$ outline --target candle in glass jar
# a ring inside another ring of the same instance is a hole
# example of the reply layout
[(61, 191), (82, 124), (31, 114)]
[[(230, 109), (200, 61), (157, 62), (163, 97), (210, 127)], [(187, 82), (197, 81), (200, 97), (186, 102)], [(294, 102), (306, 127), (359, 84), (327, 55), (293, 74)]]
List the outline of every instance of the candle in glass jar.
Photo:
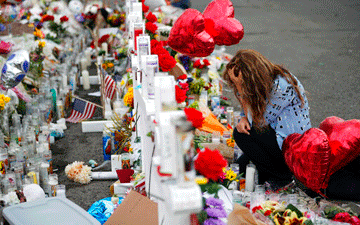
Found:
[(83, 86), (84, 90), (89, 90), (90, 88), (89, 72), (87, 70), (83, 70), (82, 72), (82, 76)]
[(101, 44), (101, 47), (104, 52), (105, 50), (105, 55), (109, 54), (108, 53), (108, 44), (105, 42)]
[(136, 37), (142, 34), (143, 34), (143, 29), (142, 28), (138, 29), (140, 28), (135, 28), (134, 31), (134, 49), (137, 50), (137, 38)]
[(245, 189), (247, 191), (252, 192), (254, 191), (255, 179), (255, 169), (256, 169), (254, 164), (248, 164), (246, 168), (246, 172)]

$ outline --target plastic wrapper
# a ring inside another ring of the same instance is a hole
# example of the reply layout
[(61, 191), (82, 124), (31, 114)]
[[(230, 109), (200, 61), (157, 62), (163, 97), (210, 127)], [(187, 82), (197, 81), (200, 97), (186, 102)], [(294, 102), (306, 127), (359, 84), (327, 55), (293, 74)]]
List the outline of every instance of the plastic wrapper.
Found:
[[(111, 198), (112, 197), (108, 197), (97, 201), (89, 208), (88, 213), (94, 217), (96, 219), (102, 224), (104, 224), (109, 218), (113, 213), (117, 206), (112, 203)], [(123, 199), (124, 198), (119, 197), (119, 202), (120, 204)]]
[(10, 55), (3, 67), (1, 73), (1, 78), (2, 84), (4, 87), (9, 89), (14, 87), (19, 83), (20, 83), (25, 76), (29, 69), (29, 54), (27, 51), (23, 50), (19, 50)]

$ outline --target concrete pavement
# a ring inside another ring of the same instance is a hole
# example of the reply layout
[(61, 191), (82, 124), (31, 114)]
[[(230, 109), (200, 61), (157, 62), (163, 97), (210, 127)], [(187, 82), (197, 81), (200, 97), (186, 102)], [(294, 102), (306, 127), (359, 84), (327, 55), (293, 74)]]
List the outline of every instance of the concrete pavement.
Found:
[[(332, 115), (347, 119), (360, 118), (360, 42), (360, 2), (353, 0), (331, 0), (327, 1), (315, 0), (301, 0), (297, 1), (277, 0), (233, 0), (235, 11), (235, 17), (243, 24), (245, 33), (243, 40), (236, 46), (227, 47), (227, 52), (234, 55), (238, 49), (254, 49), (260, 52), (275, 63), (282, 64), (298, 77), (308, 92), (310, 107), (310, 115), (313, 127), (318, 127), (319, 123), (327, 117)], [(192, 0), (192, 7), (202, 12), (210, 1), (206, 0)]]

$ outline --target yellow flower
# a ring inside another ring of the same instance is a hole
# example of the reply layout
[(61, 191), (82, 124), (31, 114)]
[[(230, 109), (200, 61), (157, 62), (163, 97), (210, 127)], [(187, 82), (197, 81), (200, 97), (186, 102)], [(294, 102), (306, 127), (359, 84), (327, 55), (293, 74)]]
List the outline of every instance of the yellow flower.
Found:
[(225, 178), (231, 181), (235, 180), (237, 176), (237, 174), (231, 169), (225, 170), (227, 169), (223, 170), (225, 173)]
[(204, 185), (208, 183), (208, 179), (204, 177), (202, 178), (195, 178), (195, 182), (199, 185)]
[(39, 41), (38, 45), (40, 48), (44, 48), (46, 43), (43, 41)]
[(10, 97), (5, 97), (4, 99), (7, 104), (11, 99)]
[(33, 35), (42, 39), (46, 37), (45, 36), (43, 32), (39, 29), (35, 28), (35, 30), (33, 34), (35, 34)]
[(123, 79), (120, 84), (122, 87), (125, 83), (125, 81)]
[(107, 67), (110, 68), (114, 67), (114, 64), (110, 62), (108, 64), (107, 62)]
[(107, 65), (104, 63), (103, 65), (102, 63), (102, 67), (105, 71), (107, 69)]
[(124, 97), (124, 99), (123, 100), (125, 104), (129, 107), (133, 107), (133, 89), (131, 86), (128, 90), (128, 91)]

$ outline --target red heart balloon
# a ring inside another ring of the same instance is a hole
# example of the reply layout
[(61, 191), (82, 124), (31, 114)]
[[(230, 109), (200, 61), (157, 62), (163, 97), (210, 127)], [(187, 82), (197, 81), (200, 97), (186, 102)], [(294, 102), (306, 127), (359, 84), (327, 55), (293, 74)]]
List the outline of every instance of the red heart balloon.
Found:
[(228, 46), (236, 44), (243, 38), (244, 34), (244, 30), (243, 26), (239, 21), (234, 18), (234, 10), (232, 2), (229, 0), (214, 0), (207, 6), (203, 13), (205, 20), (212, 20), (214, 24), (214, 28), (218, 35), (214, 36), (215, 44), (220, 45), (226, 45)]
[(187, 9), (177, 20), (174, 25), (170, 32), (168, 40), (168, 45), (174, 50), (191, 57), (205, 57), (209, 55), (214, 51), (215, 45), (214, 40), (210, 34), (206, 32), (205, 27), (205, 20), (202, 14), (198, 10), (192, 9)]
[(323, 130), (328, 136), (330, 146), (331, 150), (330, 167), (330, 175), (331, 175), (342, 168), (348, 164), (360, 155), (360, 120), (355, 119), (346, 121), (338, 117), (332, 116), (334, 117), (327, 117), (324, 121), (320, 123), (319, 128)]
[(328, 184), (330, 160), (330, 156), (331, 152), (327, 136), (325, 132), (317, 128), (311, 128), (302, 135), (295, 133), (290, 135), (284, 140), (282, 148), (285, 160), (286, 163), (297, 179), (310, 189), (318, 193), (321, 193), (320, 189), (325, 189)]

